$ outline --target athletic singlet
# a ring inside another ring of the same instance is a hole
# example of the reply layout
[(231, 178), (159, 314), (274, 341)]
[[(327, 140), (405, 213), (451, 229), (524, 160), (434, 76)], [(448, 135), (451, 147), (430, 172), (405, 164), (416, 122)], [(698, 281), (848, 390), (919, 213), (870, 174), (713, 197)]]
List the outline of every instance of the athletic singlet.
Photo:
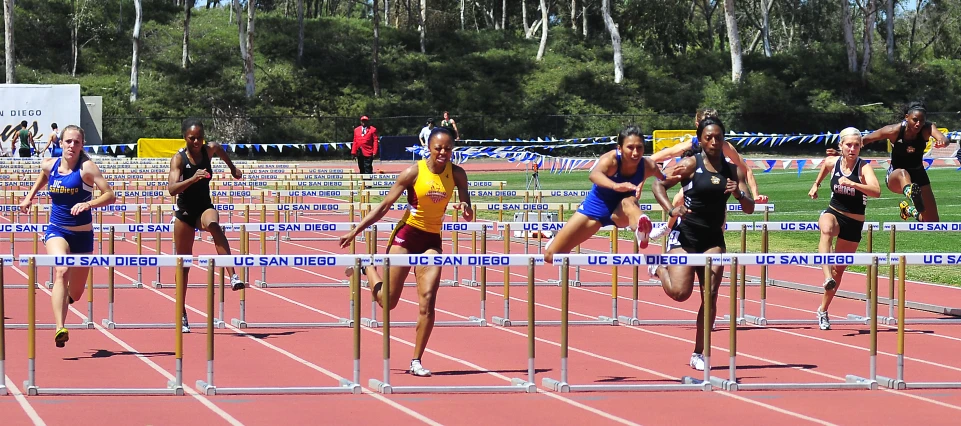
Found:
[[(645, 173), (645, 160), (642, 158), (638, 165), (636, 172), (630, 176), (623, 176), (621, 172), (621, 152), (615, 149), (617, 168), (615, 174), (608, 177), (615, 183), (629, 182), (638, 187), (644, 179)], [(613, 200), (619, 200), (634, 194), (634, 192), (619, 192), (612, 189), (604, 188), (594, 184), (591, 190), (591, 194), (602, 200), (608, 201)]]
[(860, 176), (860, 169), (862, 164), (862, 160), (859, 156), (849, 175), (844, 175), (841, 169), (841, 162), (844, 158), (839, 158), (835, 165), (830, 183), (831, 185), (832, 195), (829, 206), (838, 211), (861, 215), (864, 215), (867, 202), (867, 196), (862, 192), (853, 188), (840, 185), (839, 181), (841, 177), (846, 177), (851, 181), (857, 183), (862, 183)]
[(92, 223), (92, 215), (89, 209), (75, 216), (70, 213), (73, 206), (79, 203), (91, 201), (93, 188), (82, 180), (81, 173), (82, 164), (89, 159), (83, 155), (75, 167), (70, 173), (61, 175), (58, 170), (62, 157), (56, 160), (50, 172), (48, 187), (48, 192), (51, 198), (51, 209), (50, 224), (64, 226), (80, 226)]
[[(212, 204), (210, 193), (210, 182), (211, 178), (205, 178), (190, 185), (182, 192), (178, 194), (177, 203), (178, 210), (191, 211), (197, 208), (206, 208)], [(191, 164), (186, 152), (186, 148), (181, 149), (178, 153), (182, 158), (181, 172), (183, 181), (190, 180), (198, 170), (205, 170), (212, 175), (211, 161), (207, 153), (207, 146), (203, 145), (201, 149), (201, 158), (198, 164)]]
[(924, 123), (916, 136), (914, 140), (905, 140), (906, 123), (902, 122), (897, 139), (892, 145), (891, 152), (891, 169), (919, 168), (924, 166), (923, 161), (924, 151), (927, 145), (927, 140), (923, 136), (923, 131), (925, 127), (933, 126), (929, 123)]
[(441, 127), (452, 127), (453, 122), (452, 118), (451, 120), (442, 120), (440, 124)]
[(728, 179), (736, 179), (736, 167), (726, 161), (722, 162), (721, 170), (715, 173), (707, 171), (704, 166), (703, 154), (696, 154), (694, 157), (696, 161), (696, 167), (692, 178), (688, 182), (683, 182), (684, 204), (691, 212), (682, 218), (685, 224), (711, 228), (716, 227), (722, 227), (725, 219), (727, 201), (731, 195), (725, 192)]
[(434, 233), (440, 233), (447, 208), (455, 187), (452, 168), (452, 164), (448, 162), (441, 174), (435, 174), (428, 168), (425, 160), (419, 160), (418, 165), (418, 174), (413, 186), (408, 192), (408, 200), (409, 208), (401, 222), (425, 232)]
[(29, 130), (27, 129), (21, 129), (18, 134), (19, 139), (20, 143), (20, 148), (30, 148), (29, 141)]
[(60, 144), (61, 140), (60, 136), (60, 132), (59, 130), (54, 133), (54, 137), (52, 141), (51, 148), (54, 149), (58, 149), (61, 147)]

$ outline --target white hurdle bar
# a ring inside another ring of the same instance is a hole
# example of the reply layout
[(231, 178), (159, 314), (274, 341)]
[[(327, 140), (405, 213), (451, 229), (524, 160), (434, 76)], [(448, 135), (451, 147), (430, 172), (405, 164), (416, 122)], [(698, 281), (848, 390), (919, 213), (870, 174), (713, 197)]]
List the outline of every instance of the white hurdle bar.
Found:
[(897, 339), (897, 364), (895, 377), (878, 376), (877, 379), (881, 385), (889, 388), (902, 390), (907, 389), (961, 389), (961, 381), (922, 382), (905, 380), (904, 367), (905, 341), (905, 325), (912, 321), (905, 319), (906, 297), (906, 265), (956, 265), (961, 263), (961, 255), (957, 254), (931, 253), (912, 254), (904, 253), (895, 253), (890, 256), (891, 264), (898, 264), (898, 278), (900, 285), (898, 294)]
[[(389, 302), (383, 307), (383, 380), (369, 379), (369, 386), (383, 394), (416, 393), (535, 393), (537, 389), (534, 383), (535, 367), (535, 347), (534, 304), (530, 303), (528, 307), (529, 322), (528, 329), (528, 352), (527, 379), (513, 378), (510, 385), (456, 385), (434, 386), (395, 386), (390, 384), (390, 329), (392, 325), (389, 306), (390, 292), (389, 283), (391, 266), (419, 266), (432, 265), (447, 267), (459, 265), (478, 266), (501, 266), (508, 265), (528, 267), (528, 297), (534, 301), (534, 266), (538, 263), (537, 258), (526, 255), (378, 255), (373, 256), (373, 264), (383, 266), (385, 284), (381, 290), (384, 300)], [(542, 257), (539, 264), (543, 264)]]
[(351, 322), (353, 345), (353, 379), (340, 378), (338, 386), (257, 387), (232, 387), (216, 386), (214, 376), (214, 291), (215, 269), (219, 265), (245, 266), (267, 260), (271, 267), (289, 267), (297, 265), (305, 267), (353, 267), (354, 272), (351, 278), (351, 317), (359, 316), (360, 282), (359, 270), (361, 266), (370, 262), (368, 258), (356, 255), (316, 256), (263, 256), (245, 255), (235, 256), (223, 255), (221, 256), (198, 256), (198, 266), (207, 267), (207, 367), (206, 380), (197, 380), (196, 385), (206, 395), (299, 394), (360, 394), (362, 390), (360, 384), (360, 324), (356, 321)]
[[(36, 376), (36, 313), (35, 286), (27, 285), (28, 317), (28, 379), (23, 383), (27, 395), (184, 395), (182, 370), (183, 347), (182, 331), (178, 326), (175, 330), (175, 379), (167, 383), (165, 388), (45, 388), (37, 385)], [(36, 282), (38, 266), (116, 267), (142, 263), (158, 267), (176, 267), (178, 284), (175, 306), (175, 316), (178, 322), (182, 314), (185, 289), (183, 285), (183, 268), (191, 266), (192, 258), (185, 256), (133, 256), (113, 255), (109, 256), (87, 255), (68, 255), (64, 256), (48, 255), (22, 255), (19, 259), (19, 265), (28, 267), (28, 284)]]

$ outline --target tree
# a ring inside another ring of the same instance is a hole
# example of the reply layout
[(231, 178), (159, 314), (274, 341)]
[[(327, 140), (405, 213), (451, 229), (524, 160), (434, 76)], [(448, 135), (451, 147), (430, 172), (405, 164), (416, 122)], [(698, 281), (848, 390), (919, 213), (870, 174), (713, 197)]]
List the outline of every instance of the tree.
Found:
[(868, 74), (870, 69), (870, 62), (872, 54), (872, 47), (876, 22), (876, 0), (868, 0), (864, 9), (864, 27), (862, 43), (863, 52), (861, 70), (862, 79), (866, 80)]
[(548, 17), (549, 17), (546, 0), (540, 0), (541, 16), (541, 38), (536, 59), (539, 61), (543, 58), (546, 48), (547, 41), (548, 37)]
[(237, 11), (238, 21), (238, 30), (239, 44), (245, 76), (245, 84), (246, 98), (254, 98), (255, 92), (254, 64), (253, 51), (255, 7), (256, 2), (252, 1), (248, 1), (248, 16), (245, 29), (245, 23), (242, 17), (242, 10), (239, 0), (233, 0), (233, 4)]
[(735, 7), (734, 0), (724, 0), (725, 18), (729, 43), (732, 65), (732, 81), (736, 83), (741, 81), (742, 75), (742, 52), (740, 38), (735, 13)]
[(298, 0), (298, 36), (297, 59), (297, 65), (301, 65), (303, 56), (304, 44), (304, 0)]
[(5, 36), (5, 58), (6, 78), (5, 82), (8, 84), (16, 84), (15, 71), (15, 64), (14, 23), (14, 9), (13, 0), (4, 0), (4, 14)]
[(858, 71), (857, 60), (857, 52), (854, 38), (853, 27), (853, 20), (849, 0), (841, 0), (842, 16), (842, 28), (846, 49), (848, 61), (848, 66), (849, 72), (854, 73)]
[(182, 58), (182, 68), (186, 70), (189, 66), (189, 33), (191, 10), (193, 6), (194, 0), (184, 0), (184, 31), (183, 35)]
[(890, 63), (894, 62), (895, 47), (894, 36), (894, 0), (886, 0), (886, 8), (885, 12), (886, 16), (886, 33), (887, 61)]
[(378, 0), (372, 1), (373, 7), (373, 14), (372, 18), (373, 28), (372, 64), (372, 84), (375, 97), (379, 97), (381, 94), (378, 77), (378, 65), (379, 43), (379, 19)]
[(602, 12), (605, 25), (611, 36), (613, 52), (614, 70), (614, 82), (620, 84), (623, 79), (623, 64), (621, 48), (621, 38), (617, 26), (612, 19), (611, 12), (610, 0), (602, 0)]
[(420, 0), (420, 18), (419, 23), (420, 43), (420, 47), (421, 53), (426, 53), (426, 15), (427, 7), (426, 0)]
[(131, 73), (130, 87), (131, 91), (130, 98), (130, 102), (133, 103), (137, 101), (138, 93), (139, 59), (140, 33), (142, 18), (142, 13), (141, 0), (133, 0), (135, 9), (135, 21), (132, 39), (133, 39)]

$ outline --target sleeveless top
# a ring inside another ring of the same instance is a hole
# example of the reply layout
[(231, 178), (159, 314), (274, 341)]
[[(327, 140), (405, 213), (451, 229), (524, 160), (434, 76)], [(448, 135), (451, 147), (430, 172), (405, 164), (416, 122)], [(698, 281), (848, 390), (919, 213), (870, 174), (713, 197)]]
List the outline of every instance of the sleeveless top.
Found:
[(52, 149), (56, 149), (60, 148), (60, 144), (61, 140), (60, 135), (60, 131), (58, 130), (54, 133), (54, 137), (52, 141), (51, 147)]
[(29, 130), (27, 129), (21, 129), (18, 133), (18, 135), (20, 143), (20, 148), (30, 148), (29, 141)]
[(447, 163), (443, 171), (439, 174), (435, 174), (428, 167), (425, 159), (418, 161), (418, 174), (412, 189), (408, 190), (408, 200), (409, 208), (401, 222), (425, 232), (440, 234), (444, 217), (455, 187), (451, 162)]
[(923, 130), (933, 124), (925, 123), (913, 140), (905, 140), (906, 123), (902, 122), (897, 140), (892, 143), (891, 154), (891, 162), (890, 167), (893, 169), (920, 168), (924, 168), (923, 159), (924, 151), (927, 145), (927, 140), (923, 136)]
[(452, 119), (448, 120), (444, 119), (446, 120), (442, 120), (440, 124), (441, 127), (452, 127), (453, 120)]
[[(643, 182), (645, 174), (645, 162), (642, 158), (635, 173), (630, 176), (624, 176), (621, 172), (621, 168), (622, 162), (620, 150), (615, 150), (617, 167), (615, 174), (608, 177), (615, 183), (629, 182), (636, 186), (640, 185)], [(611, 201), (618, 201), (635, 193), (631, 192), (620, 192), (598, 186), (594, 183), (589, 195), (593, 195), (602, 200)]]
[(709, 228), (722, 228), (725, 218), (727, 202), (731, 194), (725, 193), (727, 181), (736, 179), (736, 166), (723, 160), (721, 169), (716, 172), (709, 172), (704, 166), (703, 154), (697, 154), (693, 156), (696, 161), (695, 171), (691, 179), (683, 183), (685, 206), (692, 212), (683, 217), (682, 222), (687, 225)]
[[(177, 206), (178, 210), (192, 210), (198, 208), (206, 208), (212, 204), (210, 193), (210, 182), (211, 178), (205, 178), (192, 184), (177, 196)], [(177, 152), (182, 158), (181, 173), (183, 182), (193, 177), (198, 170), (205, 170), (212, 175), (211, 161), (207, 153), (207, 146), (203, 145), (201, 151), (201, 157), (198, 164), (191, 164), (186, 152), (186, 147)]]
[(830, 183), (831, 187), (832, 195), (829, 206), (838, 211), (861, 215), (864, 215), (867, 202), (867, 196), (862, 192), (853, 188), (840, 185), (839, 181), (841, 177), (846, 177), (851, 181), (857, 183), (862, 183), (860, 176), (860, 170), (863, 160), (859, 157), (856, 162), (849, 175), (844, 175), (840, 165), (843, 158), (839, 158), (834, 167)]
[(59, 168), (62, 158), (58, 158), (51, 169), (48, 184), (48, 190), (51, 200), (50, 224), (64, 226), (78, 226), (92, 223), (92, 212), (88, 209), (75, 216), (70, 213), (73, 206), (79, 203), (91, 201), (93, 188), (82, 180), (81, 173), (82, 164), (89, 159), (83, 156), (71, 172), (66, 174), (59, 174)]

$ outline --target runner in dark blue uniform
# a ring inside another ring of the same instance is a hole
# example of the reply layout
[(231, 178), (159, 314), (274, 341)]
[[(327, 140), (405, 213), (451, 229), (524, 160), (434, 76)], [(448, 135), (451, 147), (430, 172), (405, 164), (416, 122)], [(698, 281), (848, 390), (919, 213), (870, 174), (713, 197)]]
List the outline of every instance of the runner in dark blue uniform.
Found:
[(51, 128), (51, 133), (46, 146), (44, 147), (43, 152), (50, 151), (50, 157), (58, 157), (62, 156), (62, 149), (60, 143), (60, 136), (61, 136), (57, 123), (52, 123)]
[[(725, 252), (724, 225), (727, 202), (732, 195), (740, 204), (744, 214), (754, 213), (754, 200), (744, 192), (747, 188), (743, 173), (735, 166), (725, 161), (722, 151), (725, 129), (720, 119), (708, 117), (698, 124), (697, 134), (703, 153), (682, 160), (670, 174), (668, 179), (654, 183), (653, 192), (659, 204), (672, 216), (682, 217), (670, 232), (668, 254), (720, 253)], [(695, 274), (698, 276), (702, 290), (705, 284), (702, 267), (675, 265), (669, 267), (652, 265), (649, 270), (653, 276), (659, 277), (666, 295), (677, 301), (685, 301), (692, 295)], [(704, 309), (703, 300), (698, 315), (695, 347), (689, 363), (692, 368), (704, 371), (703, 349)], [(722, 279), (723, 266), (715, 266), (712, 270), (712, 312), (716, 312), (717, 290)], [(683, 185), (684, 204), (674, 208), (667, 194), (667, 190), (679, 182)], [(709, 319), (713, 328), (714, 315)]]
[[(62, 134), (63, 156), (58, 158), (47, 158), (41, 161), (41, 172), (36, 182), (20, 204), (20, 211), (27, 213), (38, 190), (47, 183), (51, 201), (50, 222), (43, 238), (47, 255), (92, 254), (94, 243), (91, 209), (111, 204), (116, 200), (114, 194), (97, 165), (87, 157), (83, 150), (84, 134), (82, 129), (74, 125), (65, 126)], [(51, 299), (56, 326), (55, 341), (57, 347), (64, 347), (70, 336), (64, 324), (69, 302), (81, 299), (90, 267), (55, 267), (54, 272), (54, 286)], [(91, 199), (94, 185), (102, 192), (98, 198)]]
[[(242, 179), (242, 171), (236, 168), (220, 144), (206, 142), (203, 124), (200, 120), (188, 119), (181, 124), (186, 146), (171, 159), (168, 181), (168, 190), (171, 195), (177, 195), (177, 209), (175, 213), (174, 240), (177, 255), (192, 255), (196, 229), (205, 230), (212, 236), (218, 255), (231, 255), (228, 241), (219, 223), (219, 215), (211, 200), (209, 185), (212, 173), (211, 158), (216, 155), (226, 163), (235, 179)], [(244, 288), (245, 284), (237, 275), (233, 267), (226, 267), (227, 272), (231, 275), (231, 286), (234, 291)], [(185, 308), (182, 320), (182, 331), (186, 333), (190, 331)], [(189, 268), (183, 270), (185, 284), (187, 281)]]
[[(852, 253), (856, 251), (861, 240), (867, 202), (867, 197), (880, 198), (880, 187), (871, 165), (859, 157), (862, 146), (860, 130), (854, 128), (847, 128), (841, 131), (839, 145), (841, 156), (827, 158), (821, 165), (818, 175), (808, 195), (813, 199), (818, 199), (818, 190), (826, 176), (830, 174), (831, 201), (828, 208), (821, 214), (818, 222), (820, 231), (819, 253)], [(822, 265), (825, 279), (823, 285), (825, 291), (817, 314), (820, 330), (830, 330), (828, 308), (838, 288), (847, 265)], [(832, 240), (837, 237), (832, 251)]]
[[(929, 139), (934, 138), (933, 148), (944, 148), (948, 142), (946, 138), (933, 123), (926, 121), (926, 107), (923, 102), (915, 101), (906, 105), (903, 122), (886, 126), (863, 137), (863, 145), (878, 141), (892, 141), (890, 164), (886, 178), (886, 185), (890, 191), (903, 195), (908, 199), (900, 203), (901, 217), (905, 220), (912, 217), (921, 222), (939, 222), (938, 208), (923, 161), (924, 152)], [(829, 151), (830, 156), (838, 154)]]
[(585, 199), (553, 239), (547, 245), (544, 254), (546, 263), (553, 263), (553, 255), (559, 253), (568, 253), (575, 247), (597, 233), (601, 227), (613, 225), (619, 228), (630, 228), (634, 231), (641, 248), (647, 248), (651, 222), (647, 216), (641, 213), (638, 203), (640, 196), (641, 183), (650, 176), (663, 179), (663, 175), (650, 158), (643, 157), (644, 147), (643, 133), (637, 126), (629, 126), (621, 131), (617, 139), (617, 148), (601, 156), (598, 163), (590, 173), (590, 179), (594, 185)]

